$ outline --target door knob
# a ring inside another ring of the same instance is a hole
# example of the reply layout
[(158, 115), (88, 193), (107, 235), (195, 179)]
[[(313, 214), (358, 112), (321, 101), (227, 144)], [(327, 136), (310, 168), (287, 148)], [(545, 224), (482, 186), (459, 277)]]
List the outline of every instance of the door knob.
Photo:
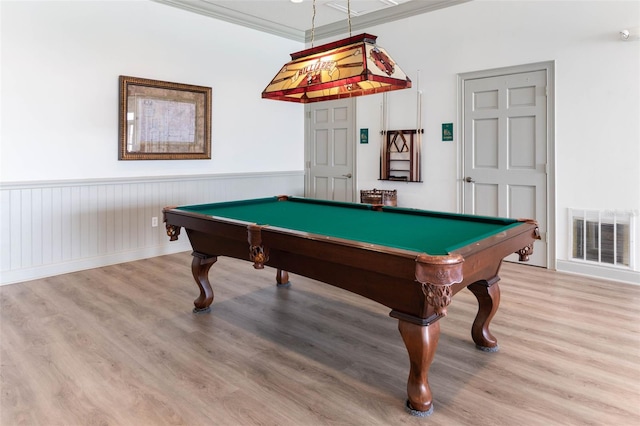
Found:
[(475, 182), (475, 180), (474, 179), (470, 177), (466, 177), (464, 180), (466, 181), (464, 182), (471, 183)]
[(350, 173), (346, 174), (341, 175), (344, 177), (351, 178), (352, 178), (352, 174)]

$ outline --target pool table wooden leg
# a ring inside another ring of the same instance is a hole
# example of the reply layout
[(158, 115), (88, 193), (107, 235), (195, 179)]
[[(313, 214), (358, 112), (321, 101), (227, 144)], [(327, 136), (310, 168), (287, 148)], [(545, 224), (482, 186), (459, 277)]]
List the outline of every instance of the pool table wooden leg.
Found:
[(277, 269), (276, 276), (277, 287), (290, 287), (289, 275), (288, 272), (281, 269)]
[(193, 301), (195, 306), (193, 310), (194, 313), (205, 313), (210, 311), (210, 306), (213, 302), (214, 296), (208, 277), (209, 270), (217, 260), (217, 256), (211, 256), (193, 251), (192, 254), (193, 258), (192, 263), (192, 274), (200, 290), (200, 294), (198, 298)]
[(440, 325), (437, 321), (427, 326), (416, 324), (401, 320), (399, 320), (398, 327), (408, 352), (410, 361), (410, 370), (407, 385), (408, 399), (406, 408), (411, 414), (419, 416), (428, 416), (433, 412), (432, 395), (428, 381), (428, 372), (434, 357), (438, 342), (440, 333)]
[(489, 325), (491, 321), (498, 309), (500, 300), (500, 290), (498, 284), (499, 276), (489, 281), (478, 281), (468, 286), (468, 289), (474, 294), (478, 301), (479, 308), (471, 330), (472, 337), (478, 349), (488, 352), (495, 352), (499, 350), (497, 339), (493, 336), (489, 330)]

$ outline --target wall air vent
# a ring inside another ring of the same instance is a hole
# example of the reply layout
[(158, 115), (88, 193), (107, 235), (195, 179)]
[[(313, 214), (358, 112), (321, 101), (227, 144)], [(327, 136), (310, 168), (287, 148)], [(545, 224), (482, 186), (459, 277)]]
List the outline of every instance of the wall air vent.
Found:
[(569, 209), (569, 218), (570, 222), (569, 231), (571, 244), (569, 258), (573, 260), (600, 264), (604, 266), (612, 266), (633, 269), (634, 249), (635, 221), (637, 214), (632, 211), (622, 211)]

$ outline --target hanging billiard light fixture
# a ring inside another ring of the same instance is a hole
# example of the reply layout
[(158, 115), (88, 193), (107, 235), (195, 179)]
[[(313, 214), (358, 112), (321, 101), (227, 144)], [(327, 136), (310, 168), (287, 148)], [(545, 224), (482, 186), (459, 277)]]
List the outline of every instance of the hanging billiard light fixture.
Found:
[(278, 73), (262, 92), (262, 98), (302, 103), (306, 103), (353, 97), (409, 88), (411, 87), (411, 81), (384, 49), (376, 45), (376, 36), (365, 33), (351, 37), (350, 2), (347, 2), (349, 29), (349, 38), (313, 47), (315, 11), (315, 0), (313, 0), (312, 48), (291, 54), (291, 61), (284, 65)]

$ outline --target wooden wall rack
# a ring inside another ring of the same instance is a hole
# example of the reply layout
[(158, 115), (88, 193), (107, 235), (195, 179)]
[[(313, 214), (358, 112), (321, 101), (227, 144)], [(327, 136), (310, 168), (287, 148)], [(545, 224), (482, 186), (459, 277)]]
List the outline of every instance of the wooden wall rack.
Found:
[(382, 145), (380, 169), (380, 180), (386, 180), (412, 182), (421, 182), (421, 139), (419, 136), (425, 131), (422, 129), (410, 129), (406, 130), (396, 130), (380, 131), (384, 137), (384, 141)]

